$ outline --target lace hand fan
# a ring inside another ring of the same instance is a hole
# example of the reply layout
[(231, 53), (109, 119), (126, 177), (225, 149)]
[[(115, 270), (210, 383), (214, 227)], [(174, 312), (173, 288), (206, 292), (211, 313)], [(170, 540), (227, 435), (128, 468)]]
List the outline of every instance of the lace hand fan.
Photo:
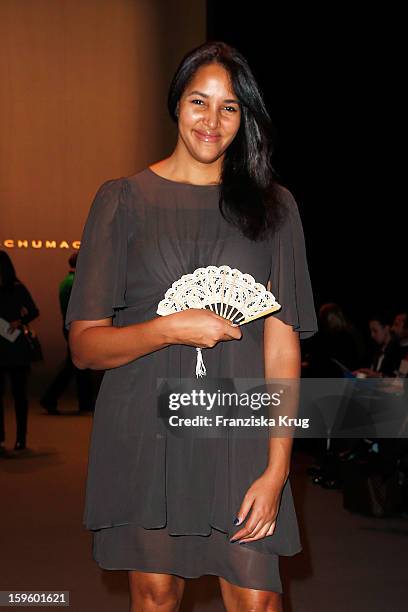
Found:
[[(185, 310), (189, 308), (208, 309), (239, 326), (276, 311), (281, 308), (272, 293), (265, 288), (261, 283), (257, 283), (251, 275), (243, 273), (237, 269), (231, 269), (227, 264), (219, 267), (211, 266), (204, 268), (198, 268), (192, 273), (184, 275), (176, 281), (172, 285), (166, 292), (163, 300), (158, 305), (156, 313), (163, 316)], [(201, 348), (196, 347), (197, 354), (196, 373), (197, 378), (207, 375), (202, 356)]]

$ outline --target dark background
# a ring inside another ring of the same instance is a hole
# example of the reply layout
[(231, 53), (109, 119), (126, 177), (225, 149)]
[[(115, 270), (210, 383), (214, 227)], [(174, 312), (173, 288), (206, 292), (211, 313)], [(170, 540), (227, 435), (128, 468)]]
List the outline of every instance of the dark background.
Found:
[(224, 41), (236, 47), (247, 59), (261, 88), (277, 134), (274, 165), (283, 183), (290, 189), (297, 200), (305, 231), (309, 265), (317, 307), (327, 301), (338, 302), (360, 328), (366, 331), (368, 317), (379, 310), (396, 310), (405, 304), (406, 290), (404, 242), (407, 234), (403, 215), (402, 195), (397, 186), (398, 174), (395, 149), (398, 138), (397, 91), (403, 72), (398, 65), (401, 16), (381, 7), (361, 14), (345, 5), (312, 11), (295, 7), (284, 12), (272, 2), (247, 4), (244, 11), (231, 4), (207, 0), (207, 39)]

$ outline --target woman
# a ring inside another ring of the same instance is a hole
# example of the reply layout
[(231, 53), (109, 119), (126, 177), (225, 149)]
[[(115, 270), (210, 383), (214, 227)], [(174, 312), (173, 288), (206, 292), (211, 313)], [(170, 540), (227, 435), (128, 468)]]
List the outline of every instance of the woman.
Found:
[[(279, 438), (268, 441), (238, 438), (232, 431), (222, 438), (194, 440), (169, 435), (163, 421), (155, 416), (157, 377), (189, 378), (194, 371), (195, 347), (205, 348), (206, 379), (239, 377), (298, 378), (300, 366), (299, 337), (306, 337), (316, 332), (316, 319), (306, 259), (302, 228), (295, 200), (285, 188), (277, 186), (270, 163), (270, 120), (257, 85), (246, 61), (236, 50), (219, 41), (200, 45), (183, 59), (171, 83), (168, 99), (169, 114), (178, 125), (177, 145), (171, 155), (130, 177), (107, 181), (98, 191), (85, 226), (66, 320), (74, 362), (81, 368), (106, 369), (97, 401), (90, 451), (84, 523), (94, 534), (94, 558), (103, 569), (128, 569), (132, 610), (178, 610), (186, 577), (217, 574), (227, 610), (280, 610), (282, 589), (278, 566), (279, 554), (292, 555), (301, 549), (288, 475), (292, 440)], [(162, 317), (156, 315), (158, 303), (175, 280), (199, 267), (226, 265), (254, 275), (256, 280), (270, 287), (283, 309), (275, 316), (254, 320), (243, 331), (209, 310), (191, 309)]]
[(26, 443), (28, 412), (27, 388), (30, 369), (30, 348), (25, 338), (23, 325), (28, 323), (39, 316), (39, 311), (25, 285), (18, 280), (13, 264), (8, 254), (4, 251), (0, 251), (0, 317), (9, 323), (7, 334), (15, 330), (19, 330), (19, 334), (15, 340), (11, 341), (0, 334), (0, 453), (5, 454), (5, 438), (3, 398), (4, 394), (6, 374), (10, 379), (16, 417), (16, 439), (14, 450), (19, 451), (26, 449)]

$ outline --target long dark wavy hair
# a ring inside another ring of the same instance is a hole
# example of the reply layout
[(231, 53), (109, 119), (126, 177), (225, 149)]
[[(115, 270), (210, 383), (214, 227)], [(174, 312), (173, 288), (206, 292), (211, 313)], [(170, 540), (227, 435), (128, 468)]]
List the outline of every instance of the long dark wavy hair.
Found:
[(252, 240), (261, 240), (276, 229), (283, 219), (283, 206), (279, 197), (278, 176), (271, 163), (271, 158), (273, 151), (273, 133), (272, 124), (259, 87), (245, 58), (234, 48), (221, 41), (210, 41), (199, 46), (184, 56), (179, 65), (171, 82), (168, 94), (168, 110), (173, 121), (178, 122), (176, 111), (178, 102), (189, 83), (201, 66), (216, 63), (222, 65), (229, 74), (232, 87), (240, 102), (241, 112), (241, 121), (239, 129), (234, 139), (225, 152), (222, 168), (219, 207), (225, 220), (237, 226), (245, 236)]
[(0, 250), (0, 288), (8, 291), (13, 290), (16, 283), (22, 282), (17, 278), (14, 266), (11, 259), (6, 251)]

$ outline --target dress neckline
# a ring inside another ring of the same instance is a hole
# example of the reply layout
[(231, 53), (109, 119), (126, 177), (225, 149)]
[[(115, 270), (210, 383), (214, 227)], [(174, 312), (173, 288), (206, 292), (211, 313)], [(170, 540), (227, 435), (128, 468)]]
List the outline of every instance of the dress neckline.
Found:
[(163, 177), (155, 172), (147, 165), (146, 169), (149, 173), (158, 179), (167, 183), (183, 187), (188, 187), (210, 189), (217, 189), (220, 187), (220, 183), (214, 184), (209, 184), (205, 185), (189, 183), (178, 181), (176, 181)]

